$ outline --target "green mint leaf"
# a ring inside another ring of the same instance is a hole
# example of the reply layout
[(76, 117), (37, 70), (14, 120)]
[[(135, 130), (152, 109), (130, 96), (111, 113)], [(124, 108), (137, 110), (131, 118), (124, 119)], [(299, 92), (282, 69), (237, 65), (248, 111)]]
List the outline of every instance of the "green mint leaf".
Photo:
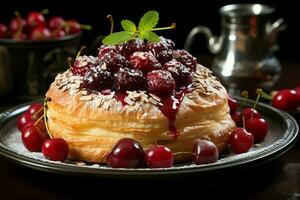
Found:
[(122, 20), (121, 23), (122, 27), (125, 31), (134, 32), (132, 33), (136, 32), (137, 28), (135, 24), (133, 24), (135, 23), (129, 20)]
[(139, 38), (147, 40), (151, 42), (158, 42), (160, 41), (160, 37), (155, 33), (150, 31), (141, 31), (139, 34)]
[(120, 44), (124, 42), (126, 42), (134, 38), (136, 36), (132, 33), (127, 31), (123, 31), (119, 32), (116, 32), (109, 35), (105, 37), (102, 41), (104, 45), (115, 45)]
[(156, 11), (148, 11), (148, 12), (144, 14), (140, 20), (138, 27), (140, 31), (150, 31), (157, 25), (159, 18), (159, 13)]

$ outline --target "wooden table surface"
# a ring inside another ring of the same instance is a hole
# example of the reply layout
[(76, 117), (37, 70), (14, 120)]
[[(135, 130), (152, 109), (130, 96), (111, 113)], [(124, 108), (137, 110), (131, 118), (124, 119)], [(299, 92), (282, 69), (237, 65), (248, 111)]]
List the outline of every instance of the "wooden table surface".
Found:
[[(186, 199), (196, 195), (198, 199), (207, 199), (200, 197), (208, 196), (212, 199), (225, 199), (229, 198), (234, 199), (300, 199), (300, 141), (295, 146), (282, 156), (270, 162), (254, 168), (247, 168), (240, 170), (225, 171), (226, 173), (208, 175), (203, 177), (195, 174), (164, 179), (160, 177), (155, 177), (152, 179), (113, 179), (97, 177), (83, 177), (52, 174), (37, 171), (20, 166), (10, 161), (0, 157), (0, 199), (87, 199), (90, 197), (94, 199), (104, 199), (104, 194), (112, 198), (117, 196), (144, 199), (139, 194), (143, 194), (150, 198), (164, 197), (169, 199), (174, 196)], [(299, 75), (300, 69), (300, 64), (295, 63), (283, 62), (283, 74), (275, 88), (292, 87), (300, 83)], [(19, 102), (8, 101), (0, 105), (0, 112), (13, 106)]]

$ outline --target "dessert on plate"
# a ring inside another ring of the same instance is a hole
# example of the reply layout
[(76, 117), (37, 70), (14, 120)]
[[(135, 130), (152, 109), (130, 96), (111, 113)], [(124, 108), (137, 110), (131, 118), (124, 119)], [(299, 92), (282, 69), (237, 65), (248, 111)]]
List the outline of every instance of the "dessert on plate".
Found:
[[(85, 55), (77, 57), (70, 69), (58, 75), (45, 96), (50, 100), (47, 104), (47, 124), (52, 137), (65, 139), (69, 146), (69, 159), (78, 160), (89, 162), (102, 163), (106, 162), (106, 157), (117, 142), (123, 138), (131, 138), (139, 142), (145, 150), (156, 144), (161, 144), (169, 148), (174, 154), (182, 152), (192, 152), (194, 143), (198, 139), (211, 140), (221, 152), (227, 146), (230, 133), (236, 126), (230, 115), (226, 90), (210, 70), (199, 64), (196, 58), (184, 50), (175, 49), (175, 45), (171, 40), (160, 37), (156, 42), (144, 40), (137, 37), (116, 45), (101, 45), (97, 57)], [(184, 156), (179, 156), (174, 159), (178, 161), (188, 159)]]

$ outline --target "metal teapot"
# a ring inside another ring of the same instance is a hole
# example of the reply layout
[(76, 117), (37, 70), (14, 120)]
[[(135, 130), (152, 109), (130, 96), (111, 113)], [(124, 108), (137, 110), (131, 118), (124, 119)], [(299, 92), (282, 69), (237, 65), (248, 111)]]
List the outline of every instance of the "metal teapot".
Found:
[(271, 16), (276, 9), (266, 5), (256, 4), (234, 4), (225, 6), (220, 9), (222, 29), (219, 37), (214, 36), (208, 28), (203, 26), (198, 26), (192, 29), (185, 42), (185, 48), (189, 50), (196, 35), (201, 33), (205, 35), (208, 41), (208, 48), (210, 52), (216, 55), (211, 67), (212, 70), (221, 80), (227, 87), (230, 93), (237, 94), (243, 90), (254, 91), (258, 87), (269, 90), (278, 79), (281, 71), (281, 66), (278, 60), (274, 55), (273, 52), (278, 49), (277, 42), (277, 36), (278, 32), (284, 29), (285, 25), (283, 19), (279, 19), (271, 24)]

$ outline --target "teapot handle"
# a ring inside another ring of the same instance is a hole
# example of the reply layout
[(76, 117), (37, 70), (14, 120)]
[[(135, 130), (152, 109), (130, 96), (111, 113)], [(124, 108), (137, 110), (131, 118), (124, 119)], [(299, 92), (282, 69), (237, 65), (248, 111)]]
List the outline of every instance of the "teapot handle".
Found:
[(269, 39), (269, 44), (272, 52), (273, 51), (278, 50), (277, 40), (277, 36), (279, 32), (285, 30), (287, 28), (287, 24), (284, 22), (283, 18), (279, 18), (279, 19), (274, 22), (275, 23), (269, 24), (267, 26), (267, 31), (269, 35), (270, 41)]
[(203, 34), (205, 35), (207, 40), (207, 44), (208, 48), (211, 53), (216, 54), (220, 51), (221, 44), (220, 39), (222, 38), (219, 38), (213, 35), (209, 28), (204, 26), (196, 26), (191, 30), (186, 39), (184, 44), (184, 48), (189, 51), (191, 47), (195, 37), (198, 34)]

